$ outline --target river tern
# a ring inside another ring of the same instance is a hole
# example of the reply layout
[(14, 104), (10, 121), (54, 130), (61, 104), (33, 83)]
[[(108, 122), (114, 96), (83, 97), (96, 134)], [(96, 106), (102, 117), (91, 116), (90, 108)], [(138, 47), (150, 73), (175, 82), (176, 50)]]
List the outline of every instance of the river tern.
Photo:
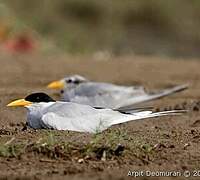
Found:
[(58, 81), (55, 81), (46, 86), (51, 89), (61, 89), (61, 101), (72, 102), (89, 105), (95, 107), (114, 108), (118, 108), (126, 106), (130, 106), (149, 101), (164, 97), (184, 90), (188, 88), (188, 84), (177, 86), (152, 93), (149, 93), (145, 91), (144, 87), (140, 86), (122, 86), (109, 83), (88, 81), (89, 80), (79, 75), (73, 75), (64, 78)]
[(28, 110), (27, 119), (27, 125), (35, 129), (46, 129), (65, 130), (81, 132), (97, 133), (101, 132), (114, 125), (124, 123), (130, 121), (143, 119), (162, 116), (170, 115), (174, 115), (182, 113), (184, 111), (178, 110), (167, 111), (159, 112), (153, 112), (149, 110), (138, 110), (140, 109), (132, 110), (131, 109), (125, 110), (116, 110), (105, 108), (95, 108), (88, 105), (84, 105), (71, 102), (67, 102), (55, 101), (45, 93), (39, 93), (34, 93), (29, 95), (23, 99), (16, 100), (8, 104), (9, 107), (14, 106), (20, 106), (24, 107)]

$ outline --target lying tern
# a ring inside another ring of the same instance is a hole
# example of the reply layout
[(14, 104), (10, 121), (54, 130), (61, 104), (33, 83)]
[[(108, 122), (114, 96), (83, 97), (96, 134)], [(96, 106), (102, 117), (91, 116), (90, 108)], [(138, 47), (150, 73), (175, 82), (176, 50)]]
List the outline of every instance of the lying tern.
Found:
[(53, 89), (62, 89), (61, 92), (62, 96), (61, 101), (72, 102), (88, 105), (95, 107), (114, 108), (118, 108), (126, 106), (130, 106), (149, 101), (164, 97), (184, 90), (188, 88), (188, 85), (181, 85), (166, 89), (159, 91), (155, 93), (149, 93), (145, 91), (144, 87), (140, 86), (122, 86), (109, 83), (99, 82), (94, 82), (90, 81), (83, 77), (79, 75), (72, 75), (74, 76), (69, 76), (58, 81), (55, 81), (49, 84), (47, 87)]
[(45, 93), (34, 93), (29, 95), (24, 99), (15, 100), (6, 106), (22, 106), (28, 109), (27, 121), (27, 125), (35, 129), (48, 129), (65, 130), (81, 132), (97, 133), (105, 130), (113, 125), (124, 123), (130, 121), (143, 119), (162, 116), (179, 114), (186, 111), (178, 110), (166, 111), (158, 112), (154, 112), (147, 110), (142, 109), (130, 110), (132, 109), (124, 110), (120, 110), (114, 109), (116, 110), (105, 108), (95, 108), (88, 105), (84, 105), (71, 102), (67, 102), (55, 101)]

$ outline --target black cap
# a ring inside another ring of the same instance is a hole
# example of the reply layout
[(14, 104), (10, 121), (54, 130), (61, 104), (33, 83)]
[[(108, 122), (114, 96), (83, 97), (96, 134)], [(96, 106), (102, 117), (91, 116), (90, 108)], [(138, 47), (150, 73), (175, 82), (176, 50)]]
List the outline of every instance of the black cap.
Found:
[(26, 100), (34, 103), (45, 102), (54, 102), (56, 101), (51, 98), (51, 97), (44, 93), (40, 92), (38, 93), (33, 93), (29, 95), (24, 99)]

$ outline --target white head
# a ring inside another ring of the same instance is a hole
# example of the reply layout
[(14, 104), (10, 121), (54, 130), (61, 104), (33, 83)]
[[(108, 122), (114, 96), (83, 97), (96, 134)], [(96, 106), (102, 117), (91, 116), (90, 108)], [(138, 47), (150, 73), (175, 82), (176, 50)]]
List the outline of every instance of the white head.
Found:
[(61, 89), (61, 90), (65, 89), (69, 89), (73, 88), (82, 83), (87, 82), (88, 82), (88, 80), (82, 76), (78, 75), (70, 75), (72, 76), (68, 76), (58, 81), (54, 81), (49, 84), (48, 84), (47, 88), (54, 89)]

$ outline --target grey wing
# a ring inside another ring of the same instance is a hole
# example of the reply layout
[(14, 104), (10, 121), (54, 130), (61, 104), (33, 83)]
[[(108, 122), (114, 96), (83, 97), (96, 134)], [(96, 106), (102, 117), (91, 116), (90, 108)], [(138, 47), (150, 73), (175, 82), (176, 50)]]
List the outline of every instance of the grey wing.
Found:
[(108, 109), (100, 109), (98, 114), (95, 116), (91, 114), (86, 114), (86, 116), (78, 117), (74, 118), (70, 118), (57, 114), (54, 112), (49, 112), (43, 115), (42, 120), (42, 121), (45, 125), (45, 127), (60, 130), (69, 130), (81, 132), (97, 133), (102, 131), (113, 125), (119, 124), (127, 122), (136, 120), (140, 120), (148, 118), (164, 116), (173, 115), (177, 115), (187, 112), (183, 110), (177, 110), (158, 112), (153, 113), (152, 111), (145, 111), (128, 114), (124, 114)]
[(142, 87), (140, 87), (122, 86), (109, 83), (91, 82), (86, 82), (88, 83), (83, 83), (78, 86), (74, 89), (74, 93), (79, 96), (93, 96), (105, 94), (110, 93), (115, 93), (119, 92), (128, 93), (139, 93), (144, 92), (144, 88)]
[(150, 101), (161, 98), (180, 92), (188, 88), (188, 84), (184, 84), (182, 85), (178, 85), (170, 88), (164, 89), (160, 91), (158, 91), (154, 93), (146, 93), (142, 95), (133, 97), (128, 99), (127, 101), (122, 103), (123, 104), (120, 104), (121, 107), (134, 105), (145, 102)]
[(123, 101), (127, 101), (128, 98), (135, 96), (143, 95), (146, 94), (143, 87), (134, 87), (120, 86), (112, 84), (107, 83), (103, 83), (87, 82), (89, 83), (84, 83), (78, 86), (74, 89), (65, 92), (63, 97), (65, 101), (69, 101), (78, 103), (82, 104), (86, 104), (91, 106), (100, 107), (116, 108), (119, 103), (120, 105)]
[(71, 101), (79, 103), (86, 104), (93, 106), (99, 107), (118, 108), (126, 106), (132, 106), (141, 103), (161, 98), (175, 93), (180, 92), (188, 88), (188, 84), (183, 84), (185, 85), (181, 85), (175, 86), (171, 88), (165, 89), (161, 91), (154, 93), (147, 93), (142, 87), (137, 90), (131, 87), (127, 87), (119, 86), (118, 89), (120, 89), (121, 87), (121, 91), (112, 91), (112, 93), (107, 93), (100, 95), (88, 97), (86, 95), (85, 97), (81, 96), (74, 96), (71, 100)]
[(50, 129), (62, 130), (66, 130), (80, 132), (85, 132), (94, 133), (98, 131), (98, 126), (100, 126), (100, 124), (97, 124), (97, 121), (88, 121), (84, 122), (82, 118), (81, 119), (77, 118), (71, 118), (62, 116), (52, 112), (49, 112), (42, 116), (42, 122), (46, 125), (44, 126)]
[(57, 103), (47, 108), (43, 113), (43, 115), (41, 119), (43, 124), (44, 124), (44, 128), (56, 129), (61, 130), (69, 130), (81, 132), (86, 132), (95, 133), (99, 131), (101, 131), (108, 128), (116, 118), (119, 118), (124, 115), (118, 112), (113, 111), (109, 109), (101, 109), (103, 110), (96, 109), (86, 105), (83, 105), (72, 103), (57, 102)]
[(106, 94), (119, 93), (131, 93), (140, 94), (144, 94), (145, 92), (144, 88), (141, 86), (123, 86), (115, 85), (110, 83), (106, 83), (90, 82), (86, 82), (88, 83), (83, 83), (78, 86), (71, 91), (72, 92), (66, 90), (66, 94), (68, 91), (68, 94), (72, 96), (73, 94), (77, 96), (85, 96), (89, 97), (93, 96)]

